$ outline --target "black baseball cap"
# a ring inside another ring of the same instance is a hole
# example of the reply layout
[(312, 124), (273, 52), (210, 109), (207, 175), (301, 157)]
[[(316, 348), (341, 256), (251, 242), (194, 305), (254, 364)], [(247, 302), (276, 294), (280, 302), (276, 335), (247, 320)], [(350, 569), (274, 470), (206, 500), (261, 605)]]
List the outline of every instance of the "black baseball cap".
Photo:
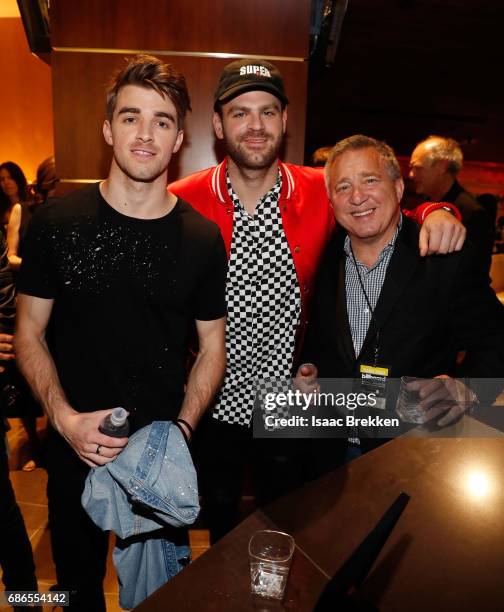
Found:
[(243, 59), (232, 62), (225, 67), (221, 75), (214, 97), (214, 110), (217, 110), (218, 105), (226, 103), (238, 95), (251, 91), (265, 91), (270, 93), (277, 97), (284, 105), (288, 104), (288, 99), (285, 94), (283, 79), (279, 70), (272, 64), (264, 60), (250, 59)]

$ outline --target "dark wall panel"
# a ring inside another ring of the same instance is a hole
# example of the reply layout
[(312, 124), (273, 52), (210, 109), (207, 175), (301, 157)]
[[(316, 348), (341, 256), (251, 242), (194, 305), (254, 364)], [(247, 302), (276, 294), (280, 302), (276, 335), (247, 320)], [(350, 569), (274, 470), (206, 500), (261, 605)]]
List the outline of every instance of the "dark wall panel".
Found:
[(104, 142), (101, 131), (104, 115), (104, 96), (106, 84), (112, 72), (124, 65), (125, 49), (134, 54), (156, 49), (160, 58), (175, 65), (186, 77), (191, 95), (193, 111), (186, 124), (186, 142), (170, 167), (170, 176), (172, 180), (213, 164), (221, 157), (216, 146), (211, 123), (214, 89), (223, 66), (233, 59), (228, 54), (276, 57), (275, 62), (283, 72), (290, 101), (288, 135), (283, 159), (302, 164), (304, 149), (307, 76), (307, 65), (303, 60), (308, 54), (310, 0), (255, 0), (251, 2), (236, 0), (190, 0), (180, 1), (154, 0), (88, 0), (84, 3), (76, 0), (53, 0), (51, 4), (53, 95), (55, 126), (55, 152), (59, 175), (65, 180), (87, 180), (103, 178), (107, 175), (111, 152)]
[(165, 50), (195, 52), (217, 52), (302, 57), (306, 57), (308, 52), (308, 33), (310, 13), (310, 0), (255, 0), (251, 1), (221, 0), (210, 1), (198, 0), (85, 0), (54, 0), (51, 4), (51, 16), (52, 44), (56, 47), (78, 47)]

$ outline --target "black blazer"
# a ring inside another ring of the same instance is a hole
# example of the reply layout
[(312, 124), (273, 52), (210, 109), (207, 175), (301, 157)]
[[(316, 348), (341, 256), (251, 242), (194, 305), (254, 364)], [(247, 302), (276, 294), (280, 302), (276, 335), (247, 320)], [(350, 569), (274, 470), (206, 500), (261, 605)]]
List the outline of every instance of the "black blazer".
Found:
[[(404, 217), (375, 312), (375, 319), (370, 326), (360, 356), (355, 357), (346, 309), (344, 233), (340, 228), (333, 236), (322, 259), (314, 293), (301, 361), (314, 363), (319, 368), (319, 377), (353, 377), (357, 375), (359, 362), (372, 363), (377, 330), (381, 335), (379, 362), (390, 367), (390, 377), (406, 376), (431, 377), (442, 374), (476, 377), (504, 377), (504, 309), (478, 268), (477, 260), (470, 245), (464, 247), (462, 251), (448, 255), (420, 257), (418, 249), (418, 227), (413, 221)], [(457, 369), (456, 362), (457, 351), (468, 351), (462, 367)]]

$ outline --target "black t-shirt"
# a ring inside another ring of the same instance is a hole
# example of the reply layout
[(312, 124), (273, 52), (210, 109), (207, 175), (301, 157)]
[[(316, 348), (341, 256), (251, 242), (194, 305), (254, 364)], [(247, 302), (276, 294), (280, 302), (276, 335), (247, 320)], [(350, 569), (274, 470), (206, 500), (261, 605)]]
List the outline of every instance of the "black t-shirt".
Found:
[(121, 406), (131, 411), (130, 421), (134, 430), (155, 420), (175, 419), (182, 402), (189, 330), (194, 320), (215, 320), (225, 315), (225, 284), (227, 260), (223, 241), (217, 226), (203, 217), (180, 198), (171, 212), (162, 218), (150, 220), (132, 218), (119, 213), (104, 200), (96, 183), (42, 208), (33, 216), (26, 238), (25, 253), (18, 281), (18, 291), (33, 296), (55, 300), (47, 336), (49, 346), (64, 390), (71, 405), (82, 412)]

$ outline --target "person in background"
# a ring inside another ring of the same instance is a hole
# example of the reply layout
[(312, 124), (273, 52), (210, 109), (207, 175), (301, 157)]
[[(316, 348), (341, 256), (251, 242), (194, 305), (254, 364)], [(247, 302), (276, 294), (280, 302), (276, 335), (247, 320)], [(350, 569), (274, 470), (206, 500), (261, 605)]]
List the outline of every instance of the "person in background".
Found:
[(494, 225), (490, 216), (474, 197), (461, 186), (457, 179), (463, 164), (463, 153), (458, 143), (453, 139), (440, 136), (432, 135), (417, 145), (411, 155), (409, 176), (412, 180), (416, 193), (424, 196), (432, 202), (445, 202), (454, 204), (459, 210), (462, 216), (462, 220), (467, 230), (467, 238), (473, 242), (476, 246), (475, 256), (480, 264), (481, 271), (488, 277), (494, 240)]
[[(6, 439), (7, 423), (5, 417), (5, 406), (0, 395), (0, 563), (3, 573), (2, 579), (6, 591), (38, 590), (32, 549), (21, 512), (17, 503), (9, 476), (9, 470)], [(12, 346), (15, 311), (15, 297), (13, 281), (7, 258), (7, 247), (2, 235), (0, 233), (0, 381), (5, 373), (5, 365), (14, 358)]]
[(498, 204), (499, 198), (495, 194), (489, 193), (484, 193), (477, 196), (476, 199), (481, 206), (483, 207), (489, 216), (494, 230), (496, 229)]
[(34, 206), (37, 207), (47, 202), (49, 199), (54, 197), (58, 180), (56, 173), (55, 161), (54, 157), (48, 157), (38, 166), (35, 183), (33, 187)]
[(13, 210), (16, 206), (28, 208), (28, 189), (27, 180), (22, 170), (18, 165), (11, 161), (0, 164), (0, 229), (6, 238), (8, 224)]
[[(27, 180), (21, 168), (13, 162), (9, 161), (0, 164), (0, 213), (2, 217), (2, 227), (8, 247), (8, 259), (11, 269), (14, 273), (14, 281), (21, 262), (23, 239), (31, 217)], [(23, 466), (23, 471), (33, 471), (41, 461), (41, 442), (37, 433), (37, 418), (42, 416), (42, 410), (32, 396), (24, 380), (14, 364), (9, 364), (5, 379), (4, 396), (9, 398), (8, 415), (21, 418), (28, 440), (28, 449), (29, 457)]]
[(16, 272), (19, 270), (22, 260), (24, 241), (27, 227), (33, 213), (38, 207), (46, 202), (54, 194), (57, 182), (54, 158), (50, 156), (39, 165), (37, 170), (36, 181), (31, 190), (32, 201), (30, 205), (24, 206), (20, 203), (16, 203), (12, 208), (8, 223), (7, 230), (8, 255), (11, 268)]
[(318, 167), (323, 168), (325, 165), (331, 150), (333, 148), (329, 146), (325, 146), (317, 149), (313, 154), (311, 160), (311, 167)]

